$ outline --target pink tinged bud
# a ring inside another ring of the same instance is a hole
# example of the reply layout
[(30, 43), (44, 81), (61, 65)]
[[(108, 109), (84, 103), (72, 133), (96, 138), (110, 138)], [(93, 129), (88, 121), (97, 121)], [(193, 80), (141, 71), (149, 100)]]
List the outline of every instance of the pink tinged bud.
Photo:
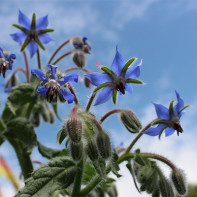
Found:
[(70, 138), (73, 142), (78, 143), (81, 141), (82, 133), (82, 120), (80, 118), (76, 117), (69, 117), (66, 122), (66, 129)]
[(89, 88), (91, 84), (91, 82), (88, 78), (84, 77), (84, 83), (87, 88)]

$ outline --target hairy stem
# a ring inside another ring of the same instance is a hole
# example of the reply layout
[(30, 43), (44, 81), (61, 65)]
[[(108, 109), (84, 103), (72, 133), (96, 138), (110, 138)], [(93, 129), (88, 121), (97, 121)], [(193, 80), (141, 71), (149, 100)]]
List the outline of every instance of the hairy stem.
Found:
[(108, 112), (102, 117), (101, 116), (100, 122), (102, 123), (106, 118), (115, 113), (117, 113), (121, 112), (121, 109), (116, 109), (112, 110)]
[(91, 106), (94, 99), (96, 95), (96, 92), (93, 92), (90, 98), (86, 107), (86, 112), (88, 112)]
[(76, 105), (80, 104), (79, 103), (75, 92), (73, 88), (69, 82), (67, 83), (68, 85), (68, 87), (71, 93), (74, 95), (75, 99), (76, 100), (74, 100)]
[(72, 67), (64, 70), (65, 73), (68, 72), (76, 70), (80, 70), (88, 74), (91, 72), (87, 70), (88, 69), (77, 67)]
[(48, 62), (48, 64), (50, 64), (55, 56), (60, 50), (61, 48), (70, 42), (70, 39), (67, 40), (60, 45), (54, 52)]
[(51, 64), (56, 65), (60, 60), (69, 55), (73, 53), (73, 51), (68, 51), (70, 52), (67, 52), (62, 55), (56, 60)]
[(42, 68), (41, 63), (40, 52), (38, 47), (37, 51), (37, 55), (38, 69), (41, 70)]
[(29, 65), (26, 52), (24, 50), (23, 53), (26, 69), (26, 77), (28, 84), (30, 81), (30, 74)]

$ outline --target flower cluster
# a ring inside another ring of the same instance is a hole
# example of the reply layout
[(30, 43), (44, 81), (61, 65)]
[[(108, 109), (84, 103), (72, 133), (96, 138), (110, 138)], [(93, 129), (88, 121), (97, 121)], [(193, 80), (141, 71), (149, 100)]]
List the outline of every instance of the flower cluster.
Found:
[(73, 74), (65, 76), (63, 76), (60, 72), (59, 76), (57, 73), (57, 69), (58, 67), (54, 65), (48, 65), (49, 70), (48, 70), (47, 74), (47, 78), (46, 76), (43, 72), (37, 69), (31, 69), (31, 73), (36, 75), (43, 83), (40, 84), (43, 86), (39, 86), (36, 93), (45, 95), (49, 101), (50, 102), (52, 102), (55, 97), (56, 101), (58, 96), (60, 93), (68, 103), (72, 103), (74, 100), (74, 95), (69, 91), (64, 88), (65, 84), (70, 81), (71, 82), (78, 82), (78, 76), (77, 74)]
[(23, 42), (21, 49), (22, 52), (25, 48), (27, 46), (31, 56), (32, 58), (36, 52), (38, 48), (38, 44), (44, 51), (45, 49), (42, 43), (46, 44), (53, 40), (48, 36), (47, 32), (51, 32), (55, 30), (51, 29), (46, 29), (46, 28), (48, 25), (48, 16), (41, 17), (36, 20), (36, 17), (35, 12), (32, 17), (32, 21), (24, 14), (19, 10), (19, 17), (18, 19), (19, 25), (16, 24), (12, 25), (20, 30), (20, 31), (10, 35), (15, 42), (21, 43)]
[(137, 79), (140, 75), (140, 65), (142, 64), (142, 60), (137, 66), (130, 67), (130, 65), (137, 59), (135, 58), (131, 58), (128, 62), (127, 60), (126, 64), (122, 56), (116, 48), (116, 54), (111, 66), (111, 71), (108, 67), (101, 66), (101, 69), (105, 72), (103, 73), (93, 73), (85, 75), (85, 77), (89, 79), (92, 83), (93, 85), (97, 86), (96, 91), (102, 89), (99, 93), (97, 99), (95, 103), (95, 105), (101, 104), (105, 102), (110, 99), (110, 98), (113, 94), (113, 102), (116, 103), (117, 91), (121, 94), (125, 94), (125, 90), (132, 94), (133, 90), (133, 89), (130, 83), (142, 84), (143, 82)]
[(5, 74), (8, 69), (11, 70), (12, 70), (12, 65), (13, 67), (12, 63), (13, 65), (13, 60), (16, 59), (16, 55), (14, 54), (9, 54), (9, 52), (5, 50), (2, 50), (0, 47), (0, 76), (2, 72), (4, 78), (5, 76)]
[(175, 91), (177, 99), (177, 102), (175, 106), (173, 106), (174, 101), (171, 102), (169, 106), (169, 109), (164, 106), (160, 104), (154, 104), (155, 108), (158, 118), (158, 120), (154, 121), (153, 125), (159, 124), (156, 126), (158, 127), (151, 127), (147, 129), (144, 133), (145, 134), (147, 134), (151, 136), (161, 135), (164, 130), (165, 132), (165, 136), (169, 136), (173, 134), (175, 131), (176, 129), (178, 135), (183, 132), (183, 130), (180, 123), (180, 119), (183, 113), (184, 113), (183, 110), (188, 107), (190, 106), (188, 105), (184, 106), (184, 102), (180, 97), (179, 93)]

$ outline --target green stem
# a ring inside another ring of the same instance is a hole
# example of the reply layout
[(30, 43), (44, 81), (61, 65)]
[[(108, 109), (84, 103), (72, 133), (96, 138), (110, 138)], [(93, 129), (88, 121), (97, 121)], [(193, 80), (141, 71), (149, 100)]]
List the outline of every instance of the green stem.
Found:
[(102, 123), (106, 118), (115, 113), (117, 113), (121, 112), (121, 109), (116, 109), (112, 110), (108, 112), (102, 117), (101, 116), (100, 122)]
[(78, 168), (76, 174), (74, 182), (74, 184), (73, 190), (71, 196), (72, 197), (80, 196), (79, 195), (81, 187), (82, 179), (84, 164), (84, 159), (83, 159), (78, 163), (77, 168)]
[(135, 144), (139, 138), (143, 135), (144, 131), (148, 129), (152, 124), (155, 120), (158, 120), (156, 119), (152, 121), (148, 124), (148, 125), (141, 130), (139, 134), (138, 132), (138, 134), (134, 139), (126, 150), (125, 153), (129, 153), (129, 152), (131, 149)]
[(88, 112), (91, 106), (94, 99), (96, 95), (96, 91), (95, 93), (94, 90), (90, 98), (86, 107), (86, 112)]
[(24, 149), (23, 145), (17, 141), (13, 139), (10, 139), (8, 138), (9, 143), (11, 144), (15, 151), (21, 168), (23, 176), (24, 176), (24, 180), (29, 179), (27, 178), (31, 177), (31, 173), (33, 172), (33, 166), (31, 161), (30, 154), (26, 152), (28, 151), (25, 149)]
[(60, 60), (69, 55), (73, 53), (73, 51), (68, 51), (70, 52), (67, 52), (62, 55), (56, 60), (51, 64), (56, 65)]
[(30, 83), (30, 76), (29, 65), (26, 53), (27, 52), (23, 51), (23, 54), (26, 67), (26, 75), (27, 83)]
[(51, 63), (56, 54), (60, 51), (61, 48), (70, 42), (70, 39), (67, 40), (60, 45), (55, 51), (52, 55), (50, 59), (49, 60), (47, 65)]
[(67, 83), (68, 85), (68, 87), (71, 93), (74, 95), (75, 99), (76, 100), (74, 100), (76, 105), (80, 104), (79, 103), (75, 92), (73, 88), (69, 82)]
[(40, 52), (38, 47), (37, 51), (37, 55), (38, 69), (41, 70), (42, 68), (41, 63)]

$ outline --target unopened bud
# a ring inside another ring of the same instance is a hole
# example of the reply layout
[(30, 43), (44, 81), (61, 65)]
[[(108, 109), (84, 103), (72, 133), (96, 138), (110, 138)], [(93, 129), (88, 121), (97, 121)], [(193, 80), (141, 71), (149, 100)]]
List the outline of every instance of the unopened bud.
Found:
[(161, 179), (160, 177), (159, 183), (159, 187), (161, 194), (162, 197), (175, 197), (175, 196), (172, 186), (168, 180), (164, 177), (162, 177)]
[(175, 188), (177, 192), (181, 195), (185, 195), (187, 191), (186, 186), (185, 178), (182, 172), (181, 171), (181, 170), (176, 169), (172, 171), (171, 178)]
[(86, 62), (86, 57), (84, 52), (82, 51), (75, 51), (74, 53), (73, 51), (73, 56), (72, 57), (73, 61), (77, 66), (81, 68), (85, 66)]
[(152, 194), (152, 197), (160, 197), (160, 192), (159, 188), (155, 188)]
[(82, 131), (82, 120), (80, 118), (74, 117), (69, 117), (66, 122), (66, 129), (68, 133), (70, 138), (73, 142), (77, 143), (81, 141)]
[(91, 83), (91, 82), (88, 78), (84, 77), (84, 83), (87, 88), (89, 88)]
[(137, 178), (138, 182), (143, 184), (144, 183), (150, 182), (149, 181), (151, 177), (154, 172), (154, 168), (153, 170), (151, 166), (144, 166), (142, 167), (141, 167), (137, 176)]
[(71, 141), (70, 144), (70, 149), (72, 158), (76, 161), (78, 161), (82, 158), (83, 150), (83, 146), (82, 142), (76, 143), (75, 143)]
[(50, 109), (49, 112), (49, 121), (52, 125), (55, 121), (55, 119), (53, 111)]
[(132, 111), (128, 110), (123, 110), (122, 112), (121, 110), (120, 117), (120, 118), (122, 122), (128, 131), (132, 133), (136, 133), (139, 132), (142, 127), (142, 126), (138, 118), (137, 117)]
[(91, 141), (89, 141), (86, 146), (86, 150), (87, 154), (92, 161), (94, 161), (98, 159), (99, 158), (99, 154), (98, 149), (95, 143)]
[(47, 122), (49, 122), (50, 119), (48, 110), (42, 105), (40, 105), (40, 112), (44, 121)]
[(98, 149), (100, 154), (102, 158), (106, 159), (110, 157), (111, 153), (111, 146), (110, 139), (108, 135), (108, 134), (103, 131), (101, 132), (99, 132), (96, 139)]
[(81, 50), (86, 53), (90, 53), (91, 48), (89, 43), (87, 42), (87, 38), (85, 37), (74, 37), (71, 39), (71, 43), (75, 49), (80, 50)]

